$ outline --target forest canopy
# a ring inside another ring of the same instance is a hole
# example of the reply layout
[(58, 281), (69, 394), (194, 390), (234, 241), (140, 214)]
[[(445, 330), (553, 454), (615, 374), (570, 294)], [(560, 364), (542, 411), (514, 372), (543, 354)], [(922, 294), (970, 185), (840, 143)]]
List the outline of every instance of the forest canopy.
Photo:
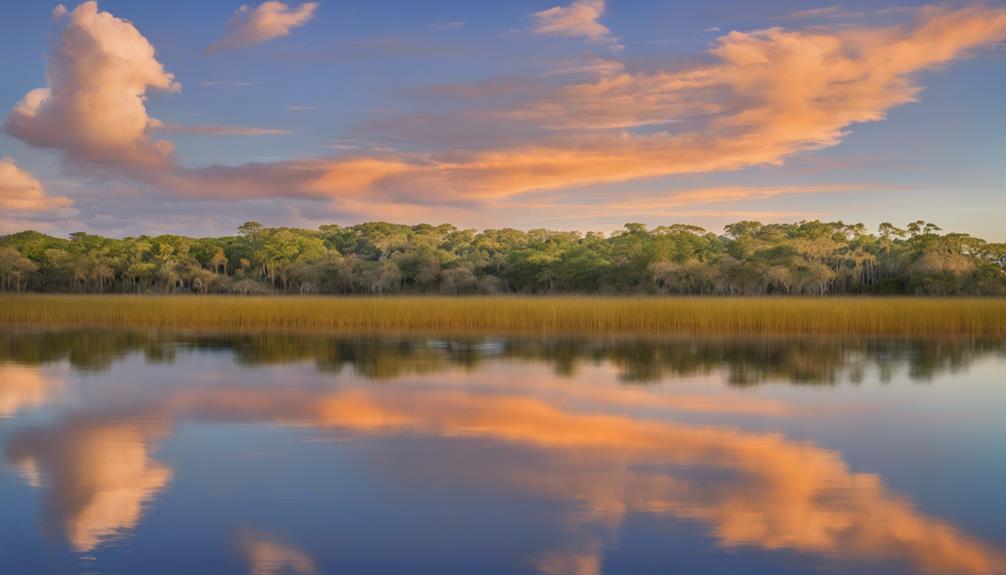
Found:
[(1006, 295), (1006, 244), (988, 242), (965, 234), (944, 232), (934, 224), (918, 221), (901, 228), (884, 222), (874, 234), (861, 224), (813, 221), (777, 225), (745, 221), (727, 225), (721, 235), (681, 223), (652, 229), (634, 222), (612, 234), (513, 229), (467, 230), (445, 224), (408, 226), (376, 221), (353, 226), (325, 225), (316, 230), (268, 227), (249, 221), (234, 236), (199, 238), (171, 235), (107, 238), (81, 232), (60, 239), (31, 230), (0, 237), (0, 291), (96, 293), (367, 294), (628, 294), (751, 295), (906, 294), (929, 295)]

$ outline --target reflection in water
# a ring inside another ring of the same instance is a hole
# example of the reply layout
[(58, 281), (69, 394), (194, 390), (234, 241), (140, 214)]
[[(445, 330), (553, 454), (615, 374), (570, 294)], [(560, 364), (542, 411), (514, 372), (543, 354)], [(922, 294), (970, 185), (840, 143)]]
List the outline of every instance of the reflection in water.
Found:
[(232, 352), (238, 364), (253, 366), (313, 361), (321, 371), (338, 371), (348, 366), (361, 375), (378, 380), (410, 375), (441, 372), (451, 365), (474, 370), (490, 358), (550, 363), (557, 375), (574, 376), (584, 367), (604, 361), (618, 368), (621, 382), (655, 382), (663, 378), (702, 375), (720, 369), (729, 383), (740, 386), (772, 381), (821, 384), (861, 381), (870, 370), (884, 382), (904, 368), (913, 379), (925, 381), (942, 372), (957, 372), (984, 356), (1006, 357), (1006, 341), (994, 340), (927, 339), (913, 340), (862, 338), (711, 338), (655, 339), (521, 338), (467, 338), (443, 340), (415, 337), (388, 338), (384, 337), (313, 335), (282, 333), (247, 335), (206, 335), (98, 330), (13, 332), (0, 334), (0, 361), (34, 364), (65, 360), (82, 371), (104, 370), (130, 353), (142, 353), (149, 363), (173, 362), (179, 349)]
[(47, 429), (29, 431), (18, 436), (8, 444), (7, 456), (13, 467), (20, 471), (31, 485), (46, 486), (46, 516), (63, 527), (72, 547), (81, 552), (93, 550), (99, 543), (125, 530), (135, 527), (141, 516), (144, 504), (168, 484), (172, 474), (170, 469), (150, 459), (150, 443), (164, 434), (165, 430), (160, 424), (128, 420), (118, 421), (95, 417), (76, 420)]
[(250, 575), (314, 575), (318, 571), (312, 558), (303, 551), (287, 543), (282, 542), (274, 535), (265, 533), (245, 532), (240, 535), (240, 544), (247, 558), (250, 568)]
[(36, 367), (0, 363), (0, 418), (12, 416), (23, 409), (35, 408), (45, 404), (48, 398), (61, 387), (61, 381), (48, 376)]
[[(568, 518), (567, 532), (581, 536), (595, 532), (594, 525), (613, 532), (629, 512), (660, 514), (707, 523), (723, 546), (749, 545), (871, 560), (908, 560), (930, 574), (997, 574), (1006, 564), (1001, 554), (961, 533), (950, 524), (918, 513), (910, 502), (887, 491), (877, 476), (851, 472), (838, 454), (807, 443), (792, 442), (779, 435), (749, 433), (731, 428), (637, 420), (622, 416), (566, 411), (539, 399), (522, 396), (486, 395), (450, 390), (375, 388), (323, 393), (294, 390), (190, 390), (169, 396), (127, 420), (100, 421), (86, 420), (17, 436), (8, 449), (8, 457), (17, 466), (31, 465), (51, 480), (49, 499), (76, 550), (87, 551), (108, 535), (136, 524), (144, 502), (168, 483), (171, 471), (149, 459), (150, 443), (164, 434), (164, 427), (150, 420), (195, 419), (205, 421), (269, 422), (282, 425), (500, 441), (555, 453), (553, 467), (533, 473), (496, 467), (490, 462), (480, 462), (478, 480), (487, 484), (502, 480), (506, 489), (528, 490), (537, 495), (577, 501), (579, 509)], [(596, 573), (602, 540), (571, 540), (569, 555), (554, 549), (537, 562), (543, 573)], [(284, 559), (302, 569), (310, 562), (282, 545), (261, 544), (253, 555), (266, 564)], [(687, 471), (720, 470), (728, 473), (682, 473)]]
[[(734, 360), (766, 377), (779, 377), (778, 364), (753, 358), (787, 355), (784, 344), (716, 341), (705, 352), (698, 343), (658, 342), (629, 354), (624, 342), (504, 342), (497, 346), (438, 343), (398, 340), (368, 349), (367, 340), (308, 338), (297, 353), (280, 353), (282, 362), (308, 357), (327, 370), (350, 363), (357, 375), (339, 370), (329, 386), (289, 379), (276, 386), (236, 383), (221, 372), (214, 385), (187, 384), (151, 386), (119, 403), (112, 396), (54, 422), (16, 432), (6, 443), (6, 458), (28, 483), (43, 489), (48, 524), (62, 529), (76, 552), (91, 551), (108, 539), (138, 527), (145, 507), (170, 484), (172, 469), (151, 454), (180, 422), (239, 423), (308, 430), (335, 439), (381, 436), (414, 437), (422, 456), (404, 461), (377, 455), (371, 460), (385, 481), (409, 481), (418, 465), (439, 483), (459, 481), (565, 504), (558, 541), (529, 561), (541, 574), (601, 574), (603, 553), (633, 513), (701, 524), (720, 547), (789, 551), (846, 561), (901, 562), (932, 575), (990, 575), (1006, 572), (1006, 555), (946, 521), (921, 513), (909, 499), (889, 490), (878, 475), (853, 472), (840, 453), (778, 434), (749, 431), (735, 426), (690, 423), (678, 415), (710, 414), (770, 418), (794, 416), (793, 405), (735, 390), (729, 394), (657, 392), (656, 388), (610, 385), (614, 373), (647, 371), (640, 362), (664, 372), (708, 374), (715, 366), (733, 374)], [(318, 573), (315, 560), (306, 552), (272, 535), (247, 531), (238, 537), (253, 575)], [(919, 358), (922, 353), (914, 343), (834, 342), (806, 344), (799, 353), (824, 352), (826, 357), (840, 357), (833, 372), (848, 371), (850, 359), (889, 366), (892, 357)], [(180, 348), (231, 350), (245, 362), (264, 360), (239, 340), (161, 337), (118, 337), (106, 357), (120, 356), (142, 344), (150, 360), (161, 361), (174, 355), (149, 351)], [(445, 461), (433, 445), (446, 442), (502, 446), (545, 456), (532, 470), (490, 456), (467, 462)], [(1001, 347), (991, 344), (977, 351), (962, 344), (932, 342), (927, 349), (929, 365), (960, 365), (984, 353), (1001, 353)], [(375, 371), (384, 374), (422, 373), (389, 386), (366, 383)], [(573, 386), (557, 365), (571, 366), (583, 361), (586, 366)], [(4, 352), (36, 348), (9, 339)], [(45, 349), (49, 357), (62, 355), (57, 344)], [(556, 345), (563, 350), (563, 359), (555, 360)], [(550, 372), (540, 361), (555, 361)], [(385, 352), (395, 359), (374, 359)]]
[[(253, 394), (210, 394), (195, 401), (214, 413), (307, 426), (330, 426), (372, 431), (391, 428), (450, 437), (484, 437), (562, 453), (563, 466), (550, 476), (486, 468), (485, 482), (500, 476), (513, 483), (507, 487), (536, 489), (551, 497), (574, 497), (583, 507), (572, 521), (603, 524), (614, 529), (628, 511), (641, 511), (703, 521), (710, 524), (722, 545), (746, 545), (874, 559), (905, 559), (932, 573), (998, 573), (1006, 564), (1004, 556), (960, 533), (949, 524), (918, 514), (910, 503), (889, 493), (877, 476), (851, 473), (838, 454), (804, 443), (794, 443), (780, 436), (746, 433), (733, 429), (636, 420), (618, 416), (566, 412), (544, 402), (524, 397), (480, 397), (465, 393), (420, 391), (407, 393), (377, 390), (330, 394), (314, 398), (304, 396), (280, 398), (281, 409), (272, 411), (272, 397), (255, 398)], [(574, 565), (588, 574), (600, 560), (579, 553), (571, 556), (548, 555), (540, 562), (544, 571)], [(732, 472), (726, 476), (691, 478), (675, 474), (676, 469), (709, 468)], [(582, 552), (584, 544), (578, 540), (572, 547)], [(600, 548), (599, 542), (588, 542), (587, 548)]]

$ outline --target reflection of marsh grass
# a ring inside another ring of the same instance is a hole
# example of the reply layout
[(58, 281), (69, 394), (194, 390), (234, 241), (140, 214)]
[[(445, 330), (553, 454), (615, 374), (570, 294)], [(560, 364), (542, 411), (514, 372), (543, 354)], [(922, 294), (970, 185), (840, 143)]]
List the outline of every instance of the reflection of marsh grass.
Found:
[(682, 298), (626, 297), (501, 297), (479, 298), (421, 297), (271, 297), (55, 296), (0, 296), (0, 324), (116, 326), (192, 329), (309, 329), (359, 331), (382, 330), (623, 333), (710, 333), (733, 334), (1006, 335), (1006, 299), (870, 298)]

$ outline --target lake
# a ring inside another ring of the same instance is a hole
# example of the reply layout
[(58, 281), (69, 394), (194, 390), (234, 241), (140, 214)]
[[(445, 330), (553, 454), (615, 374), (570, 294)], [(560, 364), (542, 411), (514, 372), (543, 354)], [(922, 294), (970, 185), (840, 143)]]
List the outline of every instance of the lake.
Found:
[(0, 336), (0, 574), (50, 573), (453, 574), (791, 573), (977, 575), (1006, 573), (1006, 340), (835, 338), (596, 338), (565, 336), (355, 336), (84, 330), (6, 330)]

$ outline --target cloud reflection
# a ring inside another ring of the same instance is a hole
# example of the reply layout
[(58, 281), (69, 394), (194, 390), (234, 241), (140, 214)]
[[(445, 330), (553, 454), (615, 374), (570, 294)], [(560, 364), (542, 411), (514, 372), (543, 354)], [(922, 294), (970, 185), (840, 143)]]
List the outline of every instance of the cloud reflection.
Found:
[(0, 364), (0, 418), (10, 417), (25, 409), (37, 407), (45, 404), (56, 390), (62, 386), (62, 381), (47, 376), (40, 368), (9, 364)]
[[(775, 434), (759, 434), (728, 428), (631, 419), (625, 416), (568, 411), (529, 396), (498, 396), (452, 391), (385, 389), (356, 389), (327, 394), (233, 392), (201, 393), (185, 402), (213, 414), (292, 425), (497, 440), (561, 453), (570, 466), (547, 477), (524, 472), (503, 474), (516, 483), (507, 487), (531, 488), (550, 498), (574, 498), (585, 508), (578, 520), (620, 523), (627, 512), (644, 512), (709, 523), (718, 542), (726, 547), (743, 545), (870, 560), (903, 560), (933, 574), (993, 574), (1006, 568), (1003, 554), (971, 538), (945, 522), (920, 514), (909, 501), (887, 490), (879, 476), (852, 472), (838, 453)], [(562, 565), (577, 565), (575, 572), (590, 573), (593, 562), (582, 557), (559, 558), (548, 554), (541, 563), (544, 572)], [(605, 461), (604, 465), (590, 467), (587, 481), (570, 480), (581, 473), (585, 462)], [(725, 470), (698, 480), (691, 471)], [(498, 472), (489, 465), (486, 480)]]
[[(528, 471), (493, 461), (479, 461), (463, 474), (467, 480), (571, 504), (575, 507), (559, 522), (569, 541), (543, 553), (534, 563), (542, 573), (600, 573), (603, 547), (632, 512), (703, 523), (720, 546), (785, 550), (846, 560), (901, 561), (933, 575), (991, 575), (1006, 570), (1004, 554), (942, 520), (921, 514), (909, 500), (888, 490), (879, 476), (851, 471), (839, 453), (777, 434), (754, 433), (731, 427), (688, 424), (599, 412), (594, 401), (578, 409), (545, 381), (548, 398), (537, 397), (531, 388), (469, 389), (452, 386), (350, 386), (337, 390), (218, 388), (178, 389), (150, 402), (128, 419), (86, 419), (18, 436), (8, 447), (8, 458), (19, 468), (33, 467), (49, 480), (49, 505), (62, 522), (75, 549), (88, 551), (107, 536), (136, 525), (143, 507), (170, 479), (171, 471), (150, 459), (151, 444), (163, 435), (173, 420), (266, 423), (342, 433), (391, 434), (424, 437), (431, 443), (452, 439), (503, 444), (548, 453), (548, 464)], [(313, 573), (313, 561), (296, 549), (252, 537), (244, 544), (258, 575), (289, 568), (299, 573)], [(435, 458), (424, 458), (434, 476), (456, 480)], [(387, 477), (410, 477), (401, 470), (392, 468)], [(574, 391), (571, 398), (583, 400), (582, 391)]]
[(314, 575), (318, 571), (311, 557), (303, 551), (280, 540), (273, 534), (253, 532), (243, 532), (240, 537), (241, 547), (250, 565), (250, 575)]
[(173, 475), (169, 467), (150, 459), (151, 443), (168, 430), (159, 424), (143, 421), (88, 418), (73, 421), (48, 429), (32, 430), (17, 436), (7, 445), (7, 457), (12, 466), (24, 475), (29, 484), (44, 487), (47, 522), (61, 525), (73, 549), (78, 552), (91, 551), (103, 542), (135, 527), (141, 518), (145, 504), (167, 485)]

